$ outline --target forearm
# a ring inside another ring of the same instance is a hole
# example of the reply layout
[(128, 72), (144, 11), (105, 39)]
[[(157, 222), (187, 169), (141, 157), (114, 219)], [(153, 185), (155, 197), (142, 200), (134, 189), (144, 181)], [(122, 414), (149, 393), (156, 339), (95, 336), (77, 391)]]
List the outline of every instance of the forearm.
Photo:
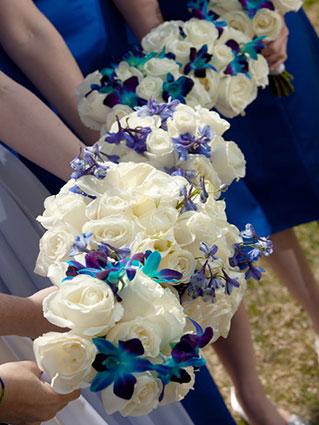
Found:
[(2, 14), (5, 14), (6, 19), (2, 18), (5, 23), (0, 30), (1, 43), (9, 55), (54, 107), (73, 130), (86, 144), (93, 144), (97, 139), (99, 135), (85, 127), (80, 120), (77, 110), (76, 88), (83, 80), (83, 76), (71, 53), (60, 35), (54, 27), (36, 7), (31, 0), (2, 0)]
[(49, 331), (63, 331), (60, 329), (52, 325), (44, 318), (42, 310), (42, 299), (56, 288), (52, 287), (42, 291), (32, 297), (28, 298), (15, 297), (10, 295), (0, 294), (0, 335), (16, 335), (30, 337), (37, 337)]
[(159, 4), (157, 0), (113, 0), (117, 7), (120, 11), (127, 22), (139, 40), (141, 40), (149, 31), (163, 22), (163, 18), (160, 9)]
[(63, 123), (58, 117), (35, 96), (30, 92), (17, 84), (0, 72), (0, 140), (17, 151), (20, 154), (64, 180), (68, 179), (71, 173), (70, 162), (79, 152), (82, 145), (80, 141)]

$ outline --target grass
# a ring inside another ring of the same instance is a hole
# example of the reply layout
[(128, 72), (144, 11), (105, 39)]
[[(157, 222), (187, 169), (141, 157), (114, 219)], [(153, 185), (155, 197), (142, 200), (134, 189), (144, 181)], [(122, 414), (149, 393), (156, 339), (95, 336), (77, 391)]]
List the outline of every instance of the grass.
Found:
[[(274, 275), (269, 270), (260, 284), (251, 284), (246, 298), (246, 303), (250, 316), (254, 343), (258, 364), (258, 371), (267, 393), (277, 405), (302, 416), (314, 425), (319, 425), (319, 367), (313, 348), (313, 335), (307, 317), (301, 307), (296, 303)], [(297, 227), (295, 231), (319, 282), (319, 227), (317, 223), (311, 223)], [(213, 349), (209, 348), (206, 353), (209, 366), (227, 403), (229, 402), (229, 391), (231, 383), (214, 353)], [(305, 4), (310, 18), (318, 30), (319, 28), (319, 0), (306, 0)]]
[[(280, 406), (291, 412), (298, 413), (315, 425), (319, 425), (319, 370), (316, 356), (313, 350), (313, 334), (310, 328), (308, 319), (300, 306), (296, 304), (287, 291), (268, 270), (261, 283), (250, 285), (246, 299), (246, 303), (250, 316), (254, 343), (257, 357), (259, 374), (265, 386), (267, 394)], [(319, 235), (317, 223), (311, 223), (299, 227), (296, 231), (299, 239), (319, 280)], [(212, 349), (208, 348), (206, 354), (209, 366), (227, 402), (229, 395), (230, 382)]]

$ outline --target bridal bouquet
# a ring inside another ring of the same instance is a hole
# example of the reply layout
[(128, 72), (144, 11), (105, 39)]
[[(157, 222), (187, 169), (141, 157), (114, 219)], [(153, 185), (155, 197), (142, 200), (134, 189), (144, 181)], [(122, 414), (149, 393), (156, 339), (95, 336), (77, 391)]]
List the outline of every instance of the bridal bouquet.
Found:
[[(257, 0), (253, 1), (245, 0), (192, 0), (188, 3), (193, 11), (199, 11), (203, 18), (203, 10), (215, 19), (218, 18), (226, 22), (228, 26), (243, 33), (249, 38), (256, 37), (265, 37), (265, 40), (270, 41), (276, 40), (280, 34), (283, 24), (283, 16), (289, 12), (297, 12), (302, 6), (304, 0)], [(292, 83), (293, 77), (289, 72), (285, 70), (284, 64), (281, 68), (271, 73), (269, 78), (270, 86), (274, 94), (281, 96), (287, 96), (293, 92), (294, 88)]]
[(131, 112), (135, 107), (144, 105), (151, 99), (167, 102), (169, 98), (179, 101), (193, 107), (198, 105), (210, 109), (214, 107), (226, 117), (232, 117), (242, 113), (256, 97), (258, 87), (265, 87), (268, 83), (268, 64), (259, 52), (263, 46), (261, 38), (251, 39), (244, 34), (231, 28), (225, 27), (223, 22), (193, 18), (187, 22), (177, 21), (166, 22), (153, 30), (142, 40), (143, 50), (137, 48), (126, 55), (120, 63), (109, 68), (89, 74), (78, 89), (78, 110), (84, 124), (95, 130), (109, 130), (116, 116), (120, 118)]
[[(38, 219), (47, 230), (40, 242), (40, 252), (35, 270), (41, 275), (48, 276), (58, 289), (43, 301), (44, 315), (51, 323), (71, 331), (64, 333), (49, 333), (34, 341), (34, 350), (39, 367), (47, 373), (55, 390), (62, 393), (89, 386), (92, 392), (100, 392), (106, 411), (111, 414), (117, 411), (126, 416), (144, 415), (161, 405), (181, 400), (193, 386), (196, 370), (204, 364), (200, 349), (221, 336), (227, 337), (231, 320), (244, 294), (247, 278), (260, 278), (262, 271), (255, 263), (260, 257), (271, 253), (271, 241), (257, 236), (250, 225), (241, 235), (236, 227), (229, 224), (225, 212), (225, 202), (217, 199), (223, 187), (238, 176), (238, 159), (232, 157), (232, 147), (218, 155), (219, 145), (228, 144), (220, 138), (226, 123), (213, 112), (198, 108), (194, 110), (175, 101), (166, 104), (150, 103), (118, 122), (99, 144), (86, 149), (71, 163), (74, 171), (71, 179), (57, 195), (46, 198), (44, 214)], [(172, 154), (171, 169), (151, 165), (162, 161), (165, 154)], [(107, 148), (114, 145), (117, 151), (109, 152)], [(168, 140), (172, 151), (167, 151)]]

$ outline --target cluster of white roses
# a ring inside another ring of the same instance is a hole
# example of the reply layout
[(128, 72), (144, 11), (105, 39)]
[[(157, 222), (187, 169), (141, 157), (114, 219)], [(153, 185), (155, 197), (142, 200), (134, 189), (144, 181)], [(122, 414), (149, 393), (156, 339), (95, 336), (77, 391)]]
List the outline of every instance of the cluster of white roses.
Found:
[(247, 64), (247, 70), (238, 72), (234, 62), (240, 51), (233, 51), (232, 41), (241, 49), (253, 39), (244, 33), (229, 26), (218, 29), (215, 23), (202, 19), (192, 18), (188, 21), (169, 21), (152, 30), (142, 41), (142, 46), (146, 52), (165, 50), (174, 54), (178, 63), (184, 68), (190, 60), (191, 49), (195, 49), (198, 53), (203, 46), (207, 46), (207, 54), (203, 63), (197, 66), (205, 66), (205, 76), (197, 77), (195, 68), (189, 73), (194, 83), (193, 90), (186, 96), (185, 103), (192, 106), (200, 105), (209, 109), (215, 108), (220, 113), (229, 118), (242, 114), (250, 103), (256, 99), (258, 86), (263, 88), (268, 85), (268, 78), (269, 70), (266, 60), (258, 52), (254, 58), (243, 52)]
[[(246, 161), (241, 151), (236, 143), (232, 141), (226, 141), (223, 136), (230, 126), (229, 122), (221, 118), (218, 113), (199, 106), (193, 108), (177, 101), (159, 105), (157, 102), (149, 101), (148, 104), (122, 118), (112, 125), (110, 131), (103, 135), (98, 143), (103, 153), (109, 156), (114, 155), (118, 156), (121, 162), (128, 161), (149, 163), (158, 169), (172, 173), (183, 170), (193, 174), (193, 182), (199, 183), (200, 177), (205, 179), (207, 193), (215, 198), (219, 198), (221, 189), (229, 185), (234, 181), (244, 177)], [(121, 138), (121, 132), (130, 129), (140, 128), (149, 129), (145, 142), (144, 149), (136, 150), (136, 146), (126, 143), (125, 133)], [(118, 136), (118, 143), (114, 143), (113, 138)]]
[[(162, 104), (152, 100), (138, 110), (117, 121), (97, 144), (84, 150), (72, 163), (74, 171), (71, 179), (57, 195), (46, 199), (44, 213), (37, 219), (47, 231), (41, 239), (36, 272), (51, 279), (58, 289), (44, 300), (44, 315), (52, 324), (71, 330), (66, 333), (49, 333), (37, 339), (33, 345), (39, 367), (47, 373), (55, 390), (62, 393), (89, 386), (94, 391), (100, 391), (106, 411), (111, 414), (117, 411), (125, 416), (144, 415), (160, 405), (181, 400), (194, 385), (194, 371), (199, 365), (199, 351), (194, 354), (194, 363), (174, 363), (171, 356), (180, 340), (195, 330), (201, 349), (204, 345), (197, 327), (214, 330), (209, 340), (216, 341), (220, 336), (227, 337), (232, 317), (238, 308), (246, 289), (246, 277), (243, 269), (231, 260), (243, 239), (238, 229), (228, 223), (225, 211), (225, 202), (218, 199), (222, 190), (245, 174), (245, 160), (236, 143), (224, 141), (222, 136), (229, 126), (217, 113), (201, 107), (192, 108), (177, 101)], [(129, 396), (120, 394), (116, 368), (121, 366), (121, 361), (130, 369), (117, 374), (129, 374), (135, 388)], [(189, 381), (169, 380), (167, 371), (172, 364), (185, 368)], [(133, 340), (135, 352), (137, 340), (143, 348), (143, 358), (134, 363), (134, 357), (126, 357)], [(164, 369), (155, 369), (158, 362), (165, 365)], [(145, 368), (134, 370), (136, 364)]]
[(241, 32), (250, 38), (263, 36), (271, 41), (277, 39), (280, 33), (282, 26), (282, 16), (287, 13), (292, 11), (297, 12), (302, 6), (304, 0), (270, 0), (250, 3), (248, 0), (209, 0), (209, 9), (218, 14), (222, 20), (225, 20), (229, 26)]
[[(117, 165), (106, 162), (107, 172), (105, 178), (99, 179), (92, 175), (84, 175), (76, 180), (77, 193), (70, 191), (75, 182), (71, 181), (64, 186), (58, 195), (48, 198), (45, 203), (45, 210), (39, 220), (47, 230), (41, 241), (36, 270), (58, 286), (58, 290), (47, 297), (44, 302), (44, 315), (53, 324), (71, 330), (67, 333), (50, 333), (37, 339), (34, 344), (35, 355), (39, 366), (52, 379), (52, 385), (57, 392), (64, 393), (88, 386), (94, 381), (96, 370), (92, 367), (98, 352), (93, 338), (102, 337), (114, 344), (136, 338), (141, 341), (146, 359), (165, 359), (170, 351), (170, 347), (192, 328), (186, 321), (187, 315), (203, 326), (214, 327), (214, 341), (221, 335), (226, 336), (230, 326), (230, 321), (239, 304), (245, 289), (245, 279), (241, 273), (229, 266), (228, 259), (233, 255), (234, 243), (241, 241), (238, 230), (227, 223), (224, 201), (216, 201), (212, 195), (202, 204), (199, 194), (191, 199), (197, 210), (183, 212), (184, 204), (183, 190), (189, 191), (191, 184), (183, 177), (169, 175), (146, 164), (124, 163)], [(133, 280), (122, 278), (117, 298), (112, 290), (98, 275), (92, 277), (92, 269), (65, 280), (66, 271), (70, 265), (84, 262), (85, 252), (96, 249), (100, 242), (118, 249), (129, 248), (132, 254), (155, 250), (161, 254), (159, 269), (172, 269), (183, 274), (180, 282), (160, 284), (138, 269)], [(193, 368), (186, 369), (192, 378), (188, 383), (179, 384), (172, 382), (166, 385), (163, 401), (159, 401), (163, 385), (161, 380), (149, 371), (136, 373), (134, 391), (130, 399), (118, 397), (114, 392), (114, 385), (110, 385), (101, 392), (106, 411), (111, 414), (118, 410), (122, 415), (144, 415), (159, 405), (182, 399), (194, 384)], [(180, 287), (188, 283), (195, 271), (207, 260), (200, 249), (201, 242), (218, 247), (216, 257), (212, 259), (211, 266), (216, 274), (223, 272), (240, 282), (240, 288), (235, 288), (229, 296), (223, 288), (216, 288), (215, 302), (207, 302), (201, 297), (193, 297), (185, 291), (179, 291)], [(92, 235), (84, 250), (71, 259), (70, 252), (77, 234)]]

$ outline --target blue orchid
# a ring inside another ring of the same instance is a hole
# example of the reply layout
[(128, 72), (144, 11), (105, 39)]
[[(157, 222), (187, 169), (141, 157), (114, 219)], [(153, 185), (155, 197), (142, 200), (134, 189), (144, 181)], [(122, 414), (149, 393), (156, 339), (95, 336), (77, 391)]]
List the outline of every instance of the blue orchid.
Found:
[(209, 63), (212, 57), (212, 55), (208, 53), (208, 47), (205, 43), (198, 51), (197, 49), (192, 47), (190, 50), (190, 61), (185, 65), (184, 70), (184, 74), (187, 75), (193, 71), (195, 76), (199, 78), (205, 78), (207, 69), (210, 69), (216, 71), (215, 67)]
[(251, 59), (256, 60), (258, 59), (258, 55), (262, 50), (265, 46), (264, 42), (265, 36), (255, 37), (252, 41), (244, 44), (241, 48), (241, 52), (246, 55), (248, 55)]
[(275, 10), (275, 8), (273, 2), (269, 0), (239, 0), (239, 2), (247, 13), (250, 19), (251, 18), (252, 19), (256, 14), (259, 10), (265, 8), (271, 10)]
[(231, 48), (234, 57), (232, 61), (229, 63), (224, 72), (227, 75), (235, 76), (241, 73), (244, 74), (249, 77), (250, 76), (249, 69), (249, 63), (247, 58), (245, 54), (241, 52), (241, 50), (240, 46), (236, 41), (232, 40), (228, 40), (226, 43), (227, 46)]
[(114, 383), (113, 390), (115, 395), (123, 399), (128, 400), (132, 397), (136, 380), (134, 374), (154, 369), (152, 363), (148, 360), (141, 357), (144, 353), (144, 349), (142, 344), (139, 339), (133, 339), (126, 341), (119, 341), (118, 347), (103, 338), (94, 338), (93, 342), (97, 348), (98, 353), (92, 367), (97, 371), (97, 373), (91, 385), (91, 391), (96, 392), (101, 391)]
[(151, 278), (155, 281), (159, 283), (177, 283), (182, 279), (183, 275), (179, 272), (169, 269), (162, 269), (158, 271), (160, 265), (161, 259), (161, 254), (157, 251), (152, 252), (146, 254), (148, 255), (142, 268), (141, 267), (142, 272)]
[(166, 102), (171, 99), (176, 100), (176, 99), (185, 104), (185, 99), (192, 89), (194, 85), (194, 81), (190, 78), (181, 75), (176, 81), (174, 77), (171, 73), (167, 73), (166, 79), (163, 83), (163, 98)]
[(218, 15), (211, 10), (209, 10), (209, 1), (207, 0), (190, 0), (187, 4), (188, 9), (191, 11), (193, 17), (203, 20), (209, 21), (213, 23), (219, 31), (223, 29), (228, 24), (224, 21), (219, 20), (219, 19)]
[(103, 102), (107, 107), (112, 107), (118, 104), (123, 104), (127, 105), (132, 108), (143, 105), (146, 101), (143, 99), (139, 98), (136, 92), (136, 89), (139, 83), (137, 76), (133, 76), (123, 82), (116, 80), (111, 87), (111, 92), (107, 86), (108, 93)]

